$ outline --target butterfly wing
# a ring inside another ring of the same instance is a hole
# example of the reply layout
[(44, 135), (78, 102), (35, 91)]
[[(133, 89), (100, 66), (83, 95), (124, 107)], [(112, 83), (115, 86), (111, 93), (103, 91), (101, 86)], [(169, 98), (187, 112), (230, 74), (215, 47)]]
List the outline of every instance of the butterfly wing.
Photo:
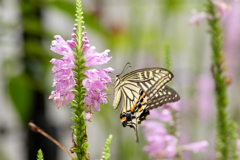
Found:
[[(167, 103), (179, 100), (180, 99), (178, 95), (174, 90), (169, 87), (164, 86), (173, 79), (173, 74), (169, 71), (165, 69), (161, 68), (144, 68), (146, 69), (141, 69), (133, 71), (129, 73), (122, 77), (118, 77), (115, 81), (117, 85), (115, 85), (115, 94), (120, 95), (119, 94), (123, 95), (124, 99), (124, 103), (120, 115), (120, 119), (124, 127), (128, 126), (135, 130), (136, 140), (138, 143), (138, 136), (137, 127), (149, 114), (149, 110), (155, 108), (159, 107), (164, 104)], [(114, 100), (114, 108), (116, 109), (119, 104), (120, 99), (118, 95)]]

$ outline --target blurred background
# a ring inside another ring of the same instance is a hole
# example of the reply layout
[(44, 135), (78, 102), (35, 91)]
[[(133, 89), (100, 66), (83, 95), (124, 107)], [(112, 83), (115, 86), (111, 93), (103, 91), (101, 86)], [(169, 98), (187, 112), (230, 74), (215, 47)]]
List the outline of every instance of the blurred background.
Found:
[[(204, 12), (204, 1), (193, 0), (82, 0), (88, 37), (91, 45), (96, 46), (98, 53), (110, 48), (112, 58), (109, 63), (99, 67), (111, 67), (115, 69), (114, 73), (120, 73), (127, 62), (130, 62), (132, 67), (126, 71), (149, 67), (165, 67), (164, 46), (167, 42), (170, 48), (172, 71), (175, 76), (172, 87), (181, 95), (181, 109), (179, 119), (180, 144), (186, 144), (191, 142), (205, 140), (209, 141), (209, 146), (206, 152), (197, 154), (191, 153), (183, 153), (186, 160), (193, 160), (212, 159), (214, 154), (215, 122), (216, 118), (215, 114), (214, 85), (210, 70), (211, 64), (211, 50), (209, 40), (207, 21), (203, 20), (198, 26), (191, 26), (188, 22), (192, 15), (193, 9)], [(0, 63), (1, 67), (0, 72), (0, 160), (36, 160), (37, 149), (42, 148), (46, 160), (65, 160), (71, 158), (65, 153), (40, 134), (29, 132), (26, 125), (31, 120), (69, 149), (72, 145), (71, 138), (72, 131), (70, 127), (73, 123), (71, 119), (73, 110), (66, 106), (56, 109), (53, 101), (48, 99), (52, 89), (53, 76), (51, 72), (52, 65), (49, 61), (53, 58), (61, 58), (57, 54), (50, 51), (50, 45), (54, 35), (61, 35), (65, 40), (70, 39), (74, 24), (75, 0), (0, 0)], [(100, 159), (102, 154), (105, 141), (109, 134), (114, 135), (110, 147), (112, 160), (131, 160), (135, 159), (142, 160), (148, 159), (148, 153), (142, 150), (147, 144), (140, 126), (140, 143), (136, 144), (133, 130), (129, 128), (123, 128), (119, 120), (119, 110), (114, 110), (112, 106), (113, 96), (113, 89), (109, 88), (108, 104), (101, 106), (101, 111), (93, 114), (92, 122), (88, 124), (87, 132), (90, 146), (89, 150), (91, 159)], [(240, 23), (240, 2), (236, 0), (227, 1), (232, 7), (228, 14), (221, 19), (224, 34), (223, 49), (226, 53), (226, 61), (227, 69), (226, 74), (232, 76), (232, 83), (228, 89), (229, 103), (227, 111), (230, 117), (239, 123), (240, 103), (239, 91), (240, 83), (239, 79)]]

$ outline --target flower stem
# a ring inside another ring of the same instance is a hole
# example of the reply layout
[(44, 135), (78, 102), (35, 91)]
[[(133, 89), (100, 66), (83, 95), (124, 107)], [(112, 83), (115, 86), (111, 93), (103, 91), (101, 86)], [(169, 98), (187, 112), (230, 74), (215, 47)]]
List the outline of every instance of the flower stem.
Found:
[(219, 19), (216, 15), (216, 14), (213, 2), (211, 0), (207, 0), (207, 2), (206, 6), (207, 12), (210, 16), (210, 18), (208, 18), (208, 22), (209, 26), (210, 27), (209, 32), (211, 36), (212, 58), (212, 71), (213, 77), (215, 81), (215, 93), (216, 97), (217, 113), (217, 125), (216, 146), (216, 155), (218, 160), (228, 160), (229, 145), (228, 130), (229, 130), (228, 125), (227, 114), (226, 110), (227, 104), (227, 100), (228, 102), (226, 91), (227, 85), (225, 82), (227, 77), (223, 74), (225, 69), (224, 63), (223, 52), (221, 51), (222, 47), (222, 30), (219, 24)]
[(73, 147), (74, 150), (77, 156), (78, 160), (84, 160), (89, 159), (89, 156), (87, 156), (87, 150), (88, 146), (87, 141), (86, 126), (87, 128), (85, 121), (83, 117), (83, 113), (85, 109), (84, 102), (85, 93), (85, 89), (82, 84), (83, 78), (87, 77), (83, 74), (83, 73), (86, 68), (84, 64), (85, 64), (85, 60), (83, 57), (84, 51), (82, 50), (83, 42), (82, 44), (83, 34), (82, 35), (83, 28), (82, 30), (83, 18), (82, 5), (80, 0), (76, 0), (76, 23), (77, 23), (75, 27), (77, 28), (76, 35), (76, 44), (74, 52), (75, 62), (75, 67), (73, 70), (74, 74), (75, 72), (74, 79), (76, 80), (76, 84), (73, 91), (75, 94), (75, 98), (72, 102), (70, 107), (75, 110), (74, 115), (71, 119), (76, 123), (72, 127), (74, 131), (76, 144), (76, 147)]
[[(71, 157), (71, 159), (75, 160), (77, 159), (73, 156), (72, 155), (69, 151), (56, 140), (45, 132), (39, 127), (32, 122), (29, 122), (28, 125), (30, 130), (34, 132), (40, 133), (41, 134), (47, 138), (54, 143), (64, 151)], [(41, 152), (40, 150), (39, 152)], [(40, 153), (39, 154), (40, 156)]]
[[(171, 112), (174, 124), (175, 125), (171, 126), (168, 124), (166, 127), (168, 131), (168, 133), (173, 135), (177, 138), (179, 138), (177, 134), (177, 124), (176, 124), (178, 117), (176, 115), (177, 111), (176, 111), (172, 109), (171, 108)], [(165, 65), (166, 69), (168, 69), (170, 71), (172, 70), (171, 65), (171, 58), (169, 46), (166, 42), (164, 46), (165, 61)], [(181, 153), (180, 155), (181, 151), (179, 149), (176, 155), (176, 159), (181, 160), (182, 160)], [(167, 85), (172, 86), (171, 82)], [(178, 145), (179, 147), (179, 144)]]

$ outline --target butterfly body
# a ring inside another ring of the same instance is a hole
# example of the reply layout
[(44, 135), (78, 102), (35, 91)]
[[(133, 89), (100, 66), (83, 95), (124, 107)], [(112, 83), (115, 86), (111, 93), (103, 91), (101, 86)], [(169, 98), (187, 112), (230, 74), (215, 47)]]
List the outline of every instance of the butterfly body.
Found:
[(139, 124), (146, 119), (149, 114), (149, 110), (159, 107), (164, 104), (177, 101), (180, 99), (179, 95), (175, 91), (169, 87), (164, 86), (173, 79), (173, 74), (169, 71), (165, 69), (161, 68), (144, 68), (146, 69), (141, 69), (133, 71), (123, 76), (117, 75), (114, 82), (115, 96), (113, 103), (113, 108), (117, 109), (123, 96), (124, 102), (122, 109), (121, 107), (120, 117), (123, 127), (129, 126), (135, 130), (136, 140), (138, 143), (138, 133), (137, 128)]

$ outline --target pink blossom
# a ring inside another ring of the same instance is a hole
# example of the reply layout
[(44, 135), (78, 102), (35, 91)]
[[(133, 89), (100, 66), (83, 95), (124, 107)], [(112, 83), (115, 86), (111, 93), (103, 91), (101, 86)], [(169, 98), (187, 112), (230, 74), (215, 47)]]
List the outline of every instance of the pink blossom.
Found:
[(90, 46), (89, 41), (87, 37), (83, 37), (82, 43), (83, 42), (84, 43), (83, 50), (85, 51), (90, 48)]
[(200, 75), (197, 84), (197, 95), (198, 112), (199, 116), (204, 120), (208, 119), (210, 116), (211, 118), (214, 111), (214, 99), (213, 95), (214, 89), (214, 81), (211, 74), (210, 73), (208, 74), (204, 74)]
[(208, 147), (208, 145), (209, 145), (207, 141), (203, 140), (205, 141), (200, 141), (191, 143), (184, 145), (181, 146), (183, 150), (193, 151), (195, 153), (201, 152), (205, 152), (206, 151), (206, 147)]
[(226, 18), (226, 25), (224, 37), (224, 45), (223, 49), (226, 54), (226, 58), (227, 74), (228, 74), (233, 77), (233, 80), (237, 74), (235, 74), (235, 72), (238, 62), (239, 45), (240, 39), (240, 1), (234, 0), (231, 4), (232, 8)]
[(107, 90), (107, 86), (106, 85), (107, 83), (111, 83), (111, 78), (108, 74), (108, 72), (114, 70), (110, 68), (106, 68), (108, 69), (90, 69), (85, 71), (84, 74), (90, 78), (85, 78), (83, 81), (83, 86), (88, 90), (86, 91), (87, 95), (84, 99), (85, 105), (87, 105), (92, 106), (95, 112), (100, 110), (100, 103), (105, 104), (103, 103), (107, 103), (106, 96), (107, 98), (107, 94), (102, 90), (105, 89)]
[[(88, 78), (83, 79), (82, 85), (83, 83), (84, 88), (86, 88), (86, 94), (88, 94), (84, 97), (84, 101), (85, 107), (88, 107), (93, 108), (94, 111), (100, 111), (100, 103), (105, 104), (103, 103), (107, 103), (107, 95), (104, 89), (107, 90), (107, 88), (106, 84), (111, 83), (111, 77), (107, 74), (114, 71), (113, 69), (109, 67), (110, 68), (93, 69), (89, 69), (84, 72), (84, 73)], [(96, 52), (96, 48), (94, 46), (90, 47), (87, 37), (84, 37), (82, 41), (84, 43), (83, 48), (84, 51), (87, 50), (83, 57), (86, 59), (85, 66), (88, 66), (99, 65), (107, 63), (111, 58), (112, 57), (108, 57), (110, 50), (105, 50), (104, 52), (100, 53)], [(86, 120), (90, 121), (91, 117), (92, 116), (86, 115), (85, 116), (85, 120)], [(91, 109), (87, 111), (85, 109), (85, 114), (91, 113)], [(86, 33), (83, 34), (86, 35)], [(88, 116), (89, 118), (86, 117)]]
[(174, 102), (170, 104), (170, 107), (175, 111), (180, 111), (180, 101), (176, 101), (178, 102)]
[(177, 141), (176, 137), (173, 136), (168, 134), (154, 133), (151, 132), (145, 135), (146, 140), (149, 142), (149, 145), (144, 147), (143, 150), (149, 152), (149, 157), (153, 157), (160, 158), (164, 157), (171, 158), (175, 156), (177, 152)]
[[(231, 10), (231, 6), (227, 4), (223, 1), (219, 0), (215, 0), (217, 1), (213, 1), (214, 7), (215, 7), (216, 15), (216, 16), (221, 18), (224, 19), (227, 13)], [(200, 21), (204, 20), (208, 18), (212, 18), (211, 15), (208, 14), (204, 12), (198, 12), (195, 10), (191, 11), (193, 12), (193, 16), (190, 18), (188, 23), (191, 25), (195, 25), (198, 26)]]
[(70, 46), (61, 36), (57, 35), (54, 38), (57, 40), (52, 41), (51, 50), (59, 54), (64, 56), (59, 60), (54, 58), (50, 61), (54, 66), (52, 70), (53, 72), (51, 73), (55, 74), (55, 78), (53, 80), (53, 86), (51, 87), (56, 87), (56, 91), (52, 91), (50, 97), (49, 95), (49, 99), (53, 99), (57, 108), (68, 104), (74, 99), (75, 95), (74, 93), (70, 92), (70, 90), (74, 87), (76, 83), (74, 79), (74, 74), (71, 69), (75, 67), (74, 63), (75, 59), (73, 55), (73, 51), (71, 48), (75, 47), (74, 46)]
[(168, 122), (172, 120), (172, 114), (170, 110), (168, 109), (162, 109), (160, 112), (160, 117), (159, 117), (161, 121), (166, 122)]
[(240, 157), (240, 139), (237, 139), (237, 149), (238, 157)]
[(167, 134), (166, 128), (165, 128), (164, 124), (161, 123), (157, 121), (146, 120), (148, 121), (144, 121), (140, 124), (143, 126), (144, 126), (144, 132), (150, 131), (156, 133)]
[(143, 131), (147, 132), (145, 135), (146, 140), (149, 142), (149, 145), (144, 147), (143, 150), (149, 152), (149, 157), (163, 158), (164, 157), (171, 158), (175, 156), (177, 152), (177, 145), (176, 147), (178, 140), (173, 135), (169, 135), (163, 124), (157, 121), (146, 121), (142, 122), (142, 124), (144, 127)]
[(216, 0), (212, 2), (214, 3), (212, 4), (214, 4), (217, 15), (217, 16), (222, 17), (223, 17), (231, 10), (231, 6), (224, 2), (225, 1), (220, 0)]
[(85, 112), (84, 116), (83, 117), (85, 120), (91, 122), (92, 114), (93, 113)]
[(207, 13), (203, 12), (199, 12), (193, 11), (193, 16), (190, 18), (188, 23), (191, 25), (195, 25), (198, 26), (200, 21), (201, 21), (207, 18), (208, 17)]
[(111, 50), (105, 50), (104, 52), (100, 53), (96, 52), (96, 48), (93, 46), (85, 53), (84, 58), (87, 60), (85, 64), (86, 66), (101, 65), (107, 63), (111, 58), (112, 57), (107, 57), (110, 51)]

